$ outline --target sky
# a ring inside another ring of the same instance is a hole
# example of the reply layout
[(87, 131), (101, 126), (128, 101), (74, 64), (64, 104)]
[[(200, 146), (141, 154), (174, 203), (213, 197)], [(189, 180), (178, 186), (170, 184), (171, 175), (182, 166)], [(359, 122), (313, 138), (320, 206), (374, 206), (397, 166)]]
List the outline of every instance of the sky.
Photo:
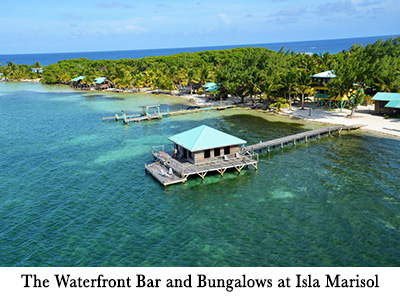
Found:
[(125, 0), (116, 1), (111, 0), (0, 0), (0, 54), (75, 52), (150, 49), (207, 46), (253, 44), (376, 36), (399, 34), (400, 0), (304, 0), (172, 0), (168, 1), (154, 0), (137, 1)]

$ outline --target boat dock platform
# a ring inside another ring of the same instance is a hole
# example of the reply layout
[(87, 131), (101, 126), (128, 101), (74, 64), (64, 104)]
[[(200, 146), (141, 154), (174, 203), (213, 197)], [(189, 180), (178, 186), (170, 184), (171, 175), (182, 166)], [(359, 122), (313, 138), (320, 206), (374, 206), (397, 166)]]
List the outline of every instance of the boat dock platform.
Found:
[(266, 149), (269, 154), (271, 148), (280, 147), (282, 150), (284, 145), (291, 143), (295, 146), (297, 142), (303, 140), (306, 142), (313, 137), (319, 139), (320, 139), (321, 135), (331, 135), (331, 133), (336, 131), (340, 134), (344, 130), (355, 130), (365, 126), (357, 124), (356, 125), (340, 126), (332, 126), (324, 128), (307, 131), (300, 133), (288, 136), (267, 141), (243, 147), (242, 148), (243, 151), (248, 152), (262, 151), (262, 149)]
[(147, 106), (143, 106), (143, 114), (125, 114), (124, 111), (121, 115), (117, 114), (115, 116), (107, 117), (103, 117), (103, 121), (107, 121), (112, 120), (118, 121), (122, 120), (125, 124), (129, 124), (131, 122), (139, 122), (149, 120), (159, 119), (165, 117), (197, 113), (208, 111), (216, 111), (229, 109), (237, 107), (234, 105), (219, 106), (211, 107), (199, 108), (187, 109), (185, 110), (183, 109), (175, 111), (170, 111), (160, 112), (159, 105), (149, 105)]
[(251, 165), (257, 170), (258, 154), (245, 153), (245, 154), (238, 153), (223, 157), (216, 157), (209, 160), (210, 161), (197, 164), (193, 164), (186, 161), (182, 162), (172, 157), (172, 154), (164, 151), (164, 146), (152, 147), (152, 154), (154, 158), (154, 163), (147, 165), (145, 163), (145, 170), (153, 175), (159, 182), (165, 186), (178, 183), (184, 183), (190, 175), (197, 175), (204, 180), (205, 176), (210, 172), (218, 172), (222, 177), (226, 170), (235, 168), (239, 174), (244, 167)]

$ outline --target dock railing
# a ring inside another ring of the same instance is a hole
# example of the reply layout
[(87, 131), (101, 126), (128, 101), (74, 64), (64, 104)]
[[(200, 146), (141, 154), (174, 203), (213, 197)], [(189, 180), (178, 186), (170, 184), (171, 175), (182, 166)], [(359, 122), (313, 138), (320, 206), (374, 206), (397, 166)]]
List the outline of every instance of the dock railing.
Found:
[(248, 165), (255, 162), (255, 161), (258, 162), (258, 154), (256, 153), (253, 155), (249, 154), (246, 156), (247, 154), (238, 154), (238, 156), (233, 155), (229, 155), (225, 161), (223, 158), (215, 160), (206, 163), (194, 164), (190, 166), (194, 166), (194, 172), (214, 171), (226, 168), (232, 168), (237, 166)]
[(184, 171), (184, 165), (182, 164), (171, 156), (171, 152), (166, 152), (165, 149), (165, 145), (162, 145), (158, 146), (152, 147), (152, 152), (153, 156), (162, 161), (166, 167), (172, 168), (173, 171), (179, 176), (181, 176)]
[(175, 174), (183, 178), (186, 178), (186, 176), (200, 172), (206, 172), (219, 170), (228, 168), (241, 167), (239, 166), (249, 165), (258, 162), (258, 153), (250, 153), (248, 152), (228, 155), (226, 160), (222, 157), (198, 164), (189, 164), (191, 163), (184, 164), (173, 158), (171, 155), (172, 152), (166, 152), (164, 144), (159, 146), (152, 147), (152, 152), (153, 156), (164, 164), (168, 168), (172, 168)]

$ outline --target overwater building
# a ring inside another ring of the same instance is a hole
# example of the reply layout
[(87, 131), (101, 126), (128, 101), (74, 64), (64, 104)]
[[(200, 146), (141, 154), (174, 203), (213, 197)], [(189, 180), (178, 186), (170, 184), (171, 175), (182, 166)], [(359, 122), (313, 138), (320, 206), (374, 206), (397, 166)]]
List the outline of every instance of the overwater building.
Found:
[(180, 133), (167, 138), (174, 144), (172, 151), (165, 150), (165, 146), (152, 147), (152, 152), (155, 162), (149, 165), (145, 165), (146, 170), (152, 174), (159, 181), (166, 186), (174, 183), (185, 182), (190, 175), (197, 175), (204, 179), (207, 173), (215, 171), (223, 175), (227, 169), (234, 168), (239, 172), (246, 166), (253, 165), (256, 170), (258, 160), (253, 158), (259, 155), (253, 155), (241, 149), (240, 146), (245, 144), (246, 141), (218, 130), (205, 125), (197, 127)]

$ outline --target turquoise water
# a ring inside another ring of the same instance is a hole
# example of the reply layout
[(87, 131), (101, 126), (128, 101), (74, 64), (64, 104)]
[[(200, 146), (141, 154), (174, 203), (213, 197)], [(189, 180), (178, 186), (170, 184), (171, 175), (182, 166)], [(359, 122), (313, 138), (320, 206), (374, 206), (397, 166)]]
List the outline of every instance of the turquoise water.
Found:
[(164, 96), (82, 93), (65, 87), (26, 83), (1, 83), (0, 88), (0, 266), (400, 266), (400, 199), (398, 182), (400, 175), (400, 141), (358, 132), (313, 141), (261, 156), (258, 171), (246, 170), (239, 176), (234, 172), (226, 173), (222, 179), (217, 175), (208, 175), (203, 183), (198, 177), (166, 189), (144, 171), (144, 162), (151, 162), (151, 146), (168, 143), (167, 136), (203, 124), (209, 125), (253, 143), (321, 126), (253, 111), (234, 110), (175, 117), (126, 126), (115, 122), (102, 123), (101, 118), (123, 110), (130, 112), (139, 111), (141, 105), (159, 103), (176, 110), (187, 104), (184, 100)]

